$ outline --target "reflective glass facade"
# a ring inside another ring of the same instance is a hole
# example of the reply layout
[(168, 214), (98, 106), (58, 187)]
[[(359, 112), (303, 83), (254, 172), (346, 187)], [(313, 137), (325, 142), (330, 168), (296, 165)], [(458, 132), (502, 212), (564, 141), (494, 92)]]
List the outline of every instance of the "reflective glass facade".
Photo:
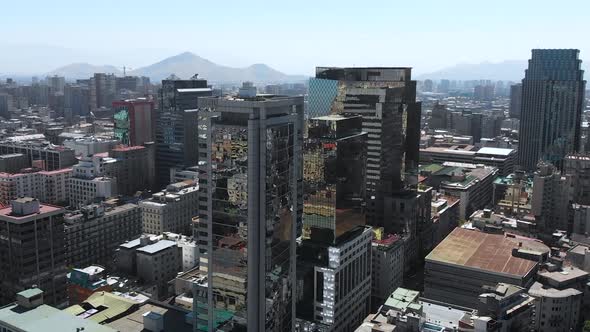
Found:
[(362, 118), (358, 116), (348, 118), (335, 115), (315, 118), (311, 119), (308, 124), (308, 136), (304, 142), (304, 235), (316, 241), (334, 244), (337, 237), (354, 228), (365, 223), (365, 181), (366, 159), (366, 133), (361, 132)]
[[(298, 222), (301, 218), (299, 204), (300, 197), (301, 149), (303, 102), (302, 98), (275, 97), (240, 100), (220, 98), (204, 98), (200, 106), (199, 134), (200, 210), (199, 242), (202, 256), (201, 270), (208, 273), (209, 281), (207, 303), (199, 308), (201, 317), (207, 317), (207, 322), (202, 322), (212, 330), (222, 327), (231, 331), (291, 331), (294, 321), (293, 285), (295, 278), (295, 242)], [(223, 322), (222, 316), (227, 318), (228, 312), (232, 318)]]

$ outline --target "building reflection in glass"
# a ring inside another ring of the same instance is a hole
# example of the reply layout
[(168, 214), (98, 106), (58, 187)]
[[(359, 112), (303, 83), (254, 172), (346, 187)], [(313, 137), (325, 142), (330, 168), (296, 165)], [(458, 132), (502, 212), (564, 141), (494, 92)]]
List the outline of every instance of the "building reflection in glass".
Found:
[(339, 115), (331, 115), (312, 118), (308, 124), (308, 135), (304, 142), (304, 237), (308, 237), (315, 241), (330, 243), (335, 243), (336, 238), (357, 226), (365, 224), (365, 168), (367, 156), (366, 141), (367, 133), (361, 132), (362, 124), (362, 117), (358, 116), (346, 117)]

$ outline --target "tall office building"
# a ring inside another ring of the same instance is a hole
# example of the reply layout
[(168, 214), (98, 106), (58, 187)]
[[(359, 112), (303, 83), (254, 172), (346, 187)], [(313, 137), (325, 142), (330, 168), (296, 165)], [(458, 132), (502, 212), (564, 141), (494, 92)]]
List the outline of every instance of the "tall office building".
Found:
[(522, 84), (516, 84), (510, 86), (510, 99), (509, 114), (510, 118), (520, 118), (521, 109), (522, 103)]
[(363, 118), (359, 116), (345, 117), (341, 115), (334, 114), (311, 119), (308, 123), (307, 136), (304, 140), (304, 196), (303, 220), (304, 224), (303, 238), (298, 248), (297, 277), (297, 315), (299, 328), (304, 330), (309, 325), (321, 326), (321, 331), (352, 331), (359, 325), (369, 312), (371, 281), (371, 246), (372, 232), (370, 227), (365, 227), (365, 173), (367, 154), (367, 133), (361, 131)]
[(331, 115), (311, 119), (308, 124), (308, 135), (304, 141), (304, 160), (303, 164), (304, 190), (304, 227), (311, 237), (333, 244), (338, 237), (359, 225), (365, 225), (365, 171), (367, 154), (366, 141), (367, 133), (361, 132), (362, 120), (361, 116), (345, 117), (338, 115)]
[(47, 302), (55, 306), (62, 306), (67, 303), (66, 284), (66, 266), (63, 217), (65, 209), (59, 207), (41, 204), (38, 199), (25, 197), (12, 201), (11, 205), (0, 210), (0, 305), (4, 305), (13, 301), (16, 293), (32, 287), (38, 287), (44, 291), (44, 297)]
[(207, 81), (203, 79), (198, 79), (196, 75), (188, 80), (181, 80), (174, 76), (162, 81), (162, 87), (160, 91), (160, 99), (159, 108), (156, 113), (156, 183), (158, 187), (162, 188), (169, 184), (170, 169), (180, 166), (193, 166), (197, 164), (198, 149), (197, 142), (197, 122), (198, 118), (197, 101), (199, 97), (212, 96), (212, 90), (207, 85)]
[(302, 177), (303, 97), (239, 97), (199, 97), (199, 145), (205, 147), (199, 153), (200, 195), (198, 236), (201, 253), (200, 269), (208, 275), (208, 287), (204, 302), (195, 307), (199, 318), (198, 324), (207, 326), (207, 330), (293, 331), (295, 321), (295, 259), (296, 231), (302, 215)]
[(570, 153), (577, 152), (580, 146), (581, 116), (584, 103), (585, 83), (579, 57), (579, 50), (571, 49), (534, 49), (522, 83), (522, 97), (519, 150), (519, 163), (524, 170), (533, 171), (539, 160), (548, 161), (561, 168), (565, 156)]
[(384, 226), (388, 233), (402, 230), (405, 221), (400, 220), (397, 214), (385, 216), (385, 203), (385, 197), (392, 197), (415, 191), (417, 180), (417, 174), (420, 132), (420, 117), (421, 103), (416, 101), (416, 81), (411, 80), (411, 68), (333, 68), (317, 67), (315, 78), (310, 79), (308, 112), (307, 117), (312, 118), (332, 114), (338, 114), (346, 116), (357, 115), (362, 117), (362, 131), (367, 132), (367, 165), (366, 169), (367, 221), (372, 226)]

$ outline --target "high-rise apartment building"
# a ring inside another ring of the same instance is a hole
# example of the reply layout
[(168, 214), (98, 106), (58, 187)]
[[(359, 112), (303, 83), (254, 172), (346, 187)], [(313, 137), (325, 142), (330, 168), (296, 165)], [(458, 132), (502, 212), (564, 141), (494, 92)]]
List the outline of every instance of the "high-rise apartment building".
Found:
[(510, 97), (509, 114), (510, 118), (520, 118), (521, 109), (522, 105), (522, 84), (516, 84), (510, 86)]
[(66, 266), (64, 241), (63, 208), (42, 204), (37, 199), (24, 197), (12, 201), (11, 205), (0, 210), (0, 305), (4, 305), (13, 301), (16, 293), (35, 286), (43, 290), (46, 302), (56, 306), (62, 306), (67, 303), (66, 284)]
[(551, 162), (561, 169), (565, 155), (578, 151), (580, 146), (581, 126), (581, 118), (584, 102), (584, 96), (586, 81), (583, 80), (583, 72), (579, 55), (579, 50), (571, 49), (534, 49), (522, 83), (522, 98), (519, 149), (519, 164), (524, 170), (534, 171), (539, 160)]
[(152, 142), (155, 138), (155, 118), (154, 105), (153, 101), (143, 98), (139, 99), (112, 102), (112, 106), (115, 111), (114, 117), (115, 121), (114, 136), (123, 144), (131, 146), (142, 145), (147, 142)]
[(199, 317), (207, 317), (206, 321), (198, 321), (212, 331), (220, 321), (220, 311), (233, 317), (225, 324), (245, 328), (249, 331), (293, 331), (295, 322), (295, 264), (296, 232), (302, 216), (302, 169), (303, 97), (237, 97), (199, 97), (199, 173), (200, 198), (199, 213), (199, 246), (202, 251), (200, 268), (208, 274), (208, 287), (205, 304), (196, 306)]
[(156, 168), (157, 186), (161, 188), (169, 184), (170, 169), (179, 166), (192, 166), (197, 165), (198, 154), (197, 137), (198, 118), (197, 101), (199, 97), (212, 96), (212, 90), (207, 85), (207, 80), (199, 79), (195, 76), (188, 80), (181, 80), (175, 77), (171, 77), (163, 81), (159, 96), (159, 108), (156, 113)]
[(395, 216), (385, 216), (385, 197), (391, 197), (406, 191), (415, 192), (417, 177), (420, 131), (420, 102), (416, 102), (416, 81), (411, 80), (411, 68), (341, 68), (317, 67), (315, 78), (310, 79), (308, 113), (307, 118), (336, 114), (347, 116), (356, 115), (362, 117), (362, 131), (367, 132), (367, 165), (366, 170), (367, 222), (374, 226), (383, 226), (388, 233), (401, 229), (403, 222)]

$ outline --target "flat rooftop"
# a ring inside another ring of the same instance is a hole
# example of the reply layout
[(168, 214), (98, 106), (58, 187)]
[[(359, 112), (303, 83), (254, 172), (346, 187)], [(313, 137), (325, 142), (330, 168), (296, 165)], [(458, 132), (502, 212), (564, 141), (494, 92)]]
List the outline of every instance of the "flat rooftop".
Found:
[(500, 148), (484, 147), (477, 151), (478, 156), (479, 155), (493, 155), (508, 156), (516, 151), (514, 149)]
[(143, 315), (149, 312), (158, 314), (163, 316), (164, 331), (185, 332), (193, 332), (192, 325), (186, 323), (185, 318), (188, 312), (182, 311), (182, 310), (151, 302), (148, 302), (135, 311), (105, 325), (118, 331), (133, 332), (139, 332), (148, 331), (144, 329), (143, 320)]
[(33, 309), (25, 309), (15, 304), (0, 308), (0, 322), (2, 322), (18, 328), (20, 330), (30, 332), (65, 331), (75, 331), (80, 328), (85, 332), (115, 332), (116, 330), (107, 326), (100, 325), (92, 321), (82, 319), (66, 312), (47, 305), (42, 305)]
[(141, 248), (137, 249), (138, 252), (143, 252), (149, 254), (153, 254), (171, 247), (176, 246), (176, 242), (167, 240), (161, 240), (153, 244), (147, 245)]
[(538, 264), (534, 261), (512, 256), (512, 249), (519, 247), (519, 243), (523, 243), (521, 249), (526, 249), (535, 251), (546, 252), (550, 249), (543, 244), (535, 241), (506, 237), (503, 235), (491, 234), (460, 228), (455, 228), (426, 258), (427, 262), (441, 263), (500, 274), (523, 277), (529, 274), (535, 267)]

